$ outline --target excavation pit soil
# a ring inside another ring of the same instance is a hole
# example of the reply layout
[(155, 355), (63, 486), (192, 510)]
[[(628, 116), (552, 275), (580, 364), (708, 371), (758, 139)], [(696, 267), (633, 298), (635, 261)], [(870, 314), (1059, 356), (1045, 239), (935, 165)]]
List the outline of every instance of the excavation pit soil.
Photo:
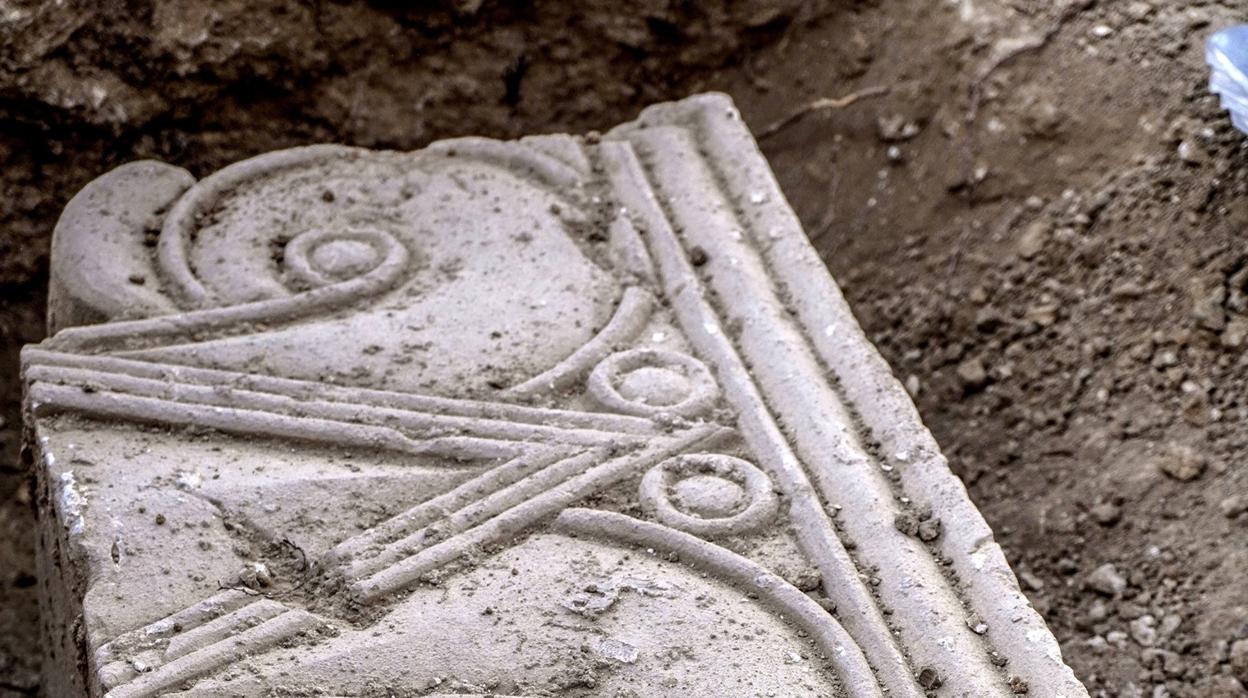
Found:
[(784, 190), (864, 327), (908, 388), (1079, 676), (1096, 695), (1244, 696), (1248, 672), (1248, 512), (1248, 471), (1242, 463), (1248, 420), (1248, 251), (1241, 239), (1248, 214), (1245, 143), (1205, 88), (1202, 37), (1243, 15), (1244, 6), (1151, 1), (1112, 3), (901, 2), (703, 3), (699, 7), (656, 1), (623, 11), (611, 3), (435, 3), (417, 13), (381, 3), (302, 6), (258, 0), (208, 4), (174, 1), (137, 3), (14, 3), (0, 24), (0, 263), (5, 461), (0, 480), (0, 695), (33, 695), (39, 688), (30, 468), (21, 459), (17, 348), (42, 337), (49, 234), (62, 206), (87, 181), (121, 163), (150, 156), (204, 175), (251, 154), (317, 141), (410, 150), (447, 136), (586, 131), (631, 119), (645, 104), (712, 88), (730, 93), (757, 134)]

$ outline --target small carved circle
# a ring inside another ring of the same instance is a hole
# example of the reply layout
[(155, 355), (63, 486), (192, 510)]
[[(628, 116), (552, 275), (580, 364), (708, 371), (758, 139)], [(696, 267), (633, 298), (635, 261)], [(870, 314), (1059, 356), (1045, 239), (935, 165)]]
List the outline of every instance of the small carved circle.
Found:
[(298, 235), (286, 245), (283, 258), (286, 269), (295, 278), (314, 287), (325, 286), (366, 275), (385, 263), (405, 255), (405, 251), (397, 240), (387, 232), (374, 229), (350, 229), (346, 230), (316, 229)]
[(668, 350), (644, 348), (624, 351), (609, 356), (598, 364), (590, 376), (588, 384), (590, 393), (604, 406), (623, 413), (647, 417), (663, 414), (690, 416), (708, 409), (714, 402), (717, 392), (714, 380), (706, 366), (700, 361), (688, 355)]
[(652, 468), (643, 477), (640, 487), (641, 503), (664, 524), (699, 536), (710, 537), (746, 532), (770, 521), (776, 513), (777, 499), (767, 475), (753, 465), (741, 459), (721, 454), (688, 454), (666, 460)]
[(378, 251), (368, 243), (352, 239), (337, 239), (324, 242), (316, 246), (310, 256), (311, 267), (327, 276), (339, 279), (345, 279), (363, 274), (375, 267), (379, 261)]
[(748, 494), (742, 485), (729, 479), (713, 475), (704, 475), (700, 474), (677, 480), (671, 487), (671, 500), (676, 507), (704, 519), (718, 519), (730, 517), (743, 509), (748, 500)]
[(689, 379), (680, 372), (666, 367), (645, 366), (630, 372), (623, 376), (617, 389), (620, 395), (630, 401), (665, 407), (679, 403), (689, 395), (692, 389)]

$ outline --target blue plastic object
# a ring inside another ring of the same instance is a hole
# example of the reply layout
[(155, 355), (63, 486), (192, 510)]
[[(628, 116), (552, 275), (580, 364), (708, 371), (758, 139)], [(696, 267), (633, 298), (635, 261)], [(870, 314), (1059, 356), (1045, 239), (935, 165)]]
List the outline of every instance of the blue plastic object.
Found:
[(1220, 97), (1222, 107), (1230, 111), (1232, 123), (1239, 131), (1248, 133), (1248, 25), (1237, 25), (1217, 31), (1206, 40), (1206, 61), (1211, 69), (1210, 89)]

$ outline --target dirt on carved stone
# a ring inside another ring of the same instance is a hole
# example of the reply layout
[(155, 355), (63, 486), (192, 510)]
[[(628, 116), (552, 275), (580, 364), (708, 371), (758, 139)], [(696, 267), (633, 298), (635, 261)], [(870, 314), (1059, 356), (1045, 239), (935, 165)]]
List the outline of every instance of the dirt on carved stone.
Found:
[(1244, 142), (1206, 91), (1200, 41), (1211, 29), (1243, 17), (1243, 3), (930, 2), (882, 1), (688, 6), (657, 1), (624, 11), (609, 3), (534, 3), (522, 11), (492, 3), (441, 3), (420, 12), (354, 3), (295, 6), (277, 2), (12, 3), (0, 27), (0, 263), (5, 465), (0, 480), (0, 695), (29, 695), (38, 683), (29, 495), (18, 457), (17, 347), (39, 337), (48, 238), (60, 207), (82, 184), (123, 161), (152, 156), (204, 174), (249, 154), (316, 140), (405, 149), (466, 132), (497, 136), (601, 127), (633, 117), (642, 104), (709, 87), (729, 91), (758, 133), (817, 99), (887, 88), (844, 107), (811, 111), (761, 140), (774, 169), (865, 328), (914, 395), (922, 413), (1000, 539), (1031, 598), (1062, 642), (1066, 657), (1094, 695), (1244, 696), (1248, 675), (1248, 599), (1244, 451), (1248, 370), (1241, 353), (1248, 307), (1242, 228), (1248, 217)]

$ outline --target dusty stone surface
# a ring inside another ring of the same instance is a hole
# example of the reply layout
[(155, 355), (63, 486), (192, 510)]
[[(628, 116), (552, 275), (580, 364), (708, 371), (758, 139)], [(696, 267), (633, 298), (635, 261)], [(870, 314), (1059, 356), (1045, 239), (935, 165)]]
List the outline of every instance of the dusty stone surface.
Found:
[(572, 695), (1085, 696), (1040, 618), (1023, 597), (999, 547), (886, 365), (862, 335), (729, 100), (709, 95), (657, 107), (602, 137), (541, 136), (510, 142), (460, 138), (408, 154), (319, 145), (277, 152), (231, 166), (198, 182), (183, 170), (151, 161), (124, 166), (94, 181), (69, 203), (54, 238), (50, 317), (56, 335), (23, 355), (29, 433), (37, 464), (47, 689), (51, 695)]
[[(892, 90), (843, 108), (811, 113), (760, 142), (786, 194), (867, 334), (908, 388), (956, 474), (962, 478), (1074, 671), (1094, 695), (1116, 698), (1165, 692), (1176, 698), (1208, 698), (1217, 689), (1248, 693), (1230, 673), (1229, 646), (1248, 636), (1247, 515), (1224, 516), (1219, 503), (1248, 489), (1244, 459), (1248, 363), (1238, 350), (1246, 315), (1242, 240), (1248, 201), (1248, 150), (1208, 88), (1202, 36), (1245, 17), (1246, 2), (1017, 3), (998, 0), (938, 3), (888, 0), (800, 3), (802, 15), (778, 15), (765, 31), (744, 28), (752, 10), (733, 0), (731, 16), (691, 17), (708, 3), (537, 2), (534, 14), (501, 16), (516, 3), (485, 3), (466, 27), (458, 20), (426, 30), (431, 11), (363, 0), (318, 4), (296, 23), (253, 22), (284, 0), (221, 0), (212, 7), (227, 16), (206, 26), (196, 13), (168, 12), (181, 1), (59, 3), (19, 0), (12, 4), (76, 20), (50, 38), (46, 16), (5, 26), (20, 40), (48, 41), (25, 65), (4, 65), (0, 101), (0, 265), (0, 395), (0, 697), (34, 695), (39, 654), (32, 467), (21, 453), (19, 348), (45, 337), (47, 259), (52, 229), (66, 202), (90, 180), (123, 162), (154, 157), (202, 176), (257, 153), (322, 141), (413, 151), (436, 139), (471, 133), (503, 138), (538, 132), (582, 133), (631, 119), (643, 105), (710, 88), (729, 93), (757, 134), (812, 101), (887, 86)], [(127, 108), (122, 121), (97, 129), (119, 102), (62, 98), (99, 74), (168, 103), (158, 119)], [(1183, 443), (1209, 458), (1202, 475), (1178, 481), (1156, 467), (1159, 455)], [(564, 9), (583, 17), (605, 10), (643, 29), (624, 51), (604, 41), (600, 23), (569, 21)], [(1146, 649), (1129, 638), (1129, 623), (1143, 613), (1182, 618), (1177, 630)], [(1087, 574), (1109, 561), (1129, 580), (1122, 597), (1108, 598), (1081, 583)], [(171, 21), (212, 48), (184, 53), (178, 43), (148, 40)], [(967, 357), (979, 357), (990, 375), (983, 388), (968, 391), (955, 369)], [(1045, 230), (1041, 251), (1029, 260), (1016, 254), (1020, 235), (1036, 222)], [(507, 69), (522, 50), (531, 60), (512, 106), (502, 98), (519, 73)], [(401, 25), (349, 43), (375, 14), (389, 14)], [(1207, 297), (1224, 297), (1222, 334), (1205, 325)], [(910, 140), (885, 142), (881, 121), (919, 127)], [(1156, 659), (1158, 648), (1180, 655), (1182, 674), (1167, 673)], [(1119, 521), (1105, 526), (1091, 512), (1103, 501), (1119, 507)], [(1190, 166), (1178, 153), (1185, 140), (1206, 162)], [(309, 40), (329, 62), (308, 62)], [(430, 101), (429, 86), (455, 90)], [(479, 89), (460, 92), (466, 74)]]

